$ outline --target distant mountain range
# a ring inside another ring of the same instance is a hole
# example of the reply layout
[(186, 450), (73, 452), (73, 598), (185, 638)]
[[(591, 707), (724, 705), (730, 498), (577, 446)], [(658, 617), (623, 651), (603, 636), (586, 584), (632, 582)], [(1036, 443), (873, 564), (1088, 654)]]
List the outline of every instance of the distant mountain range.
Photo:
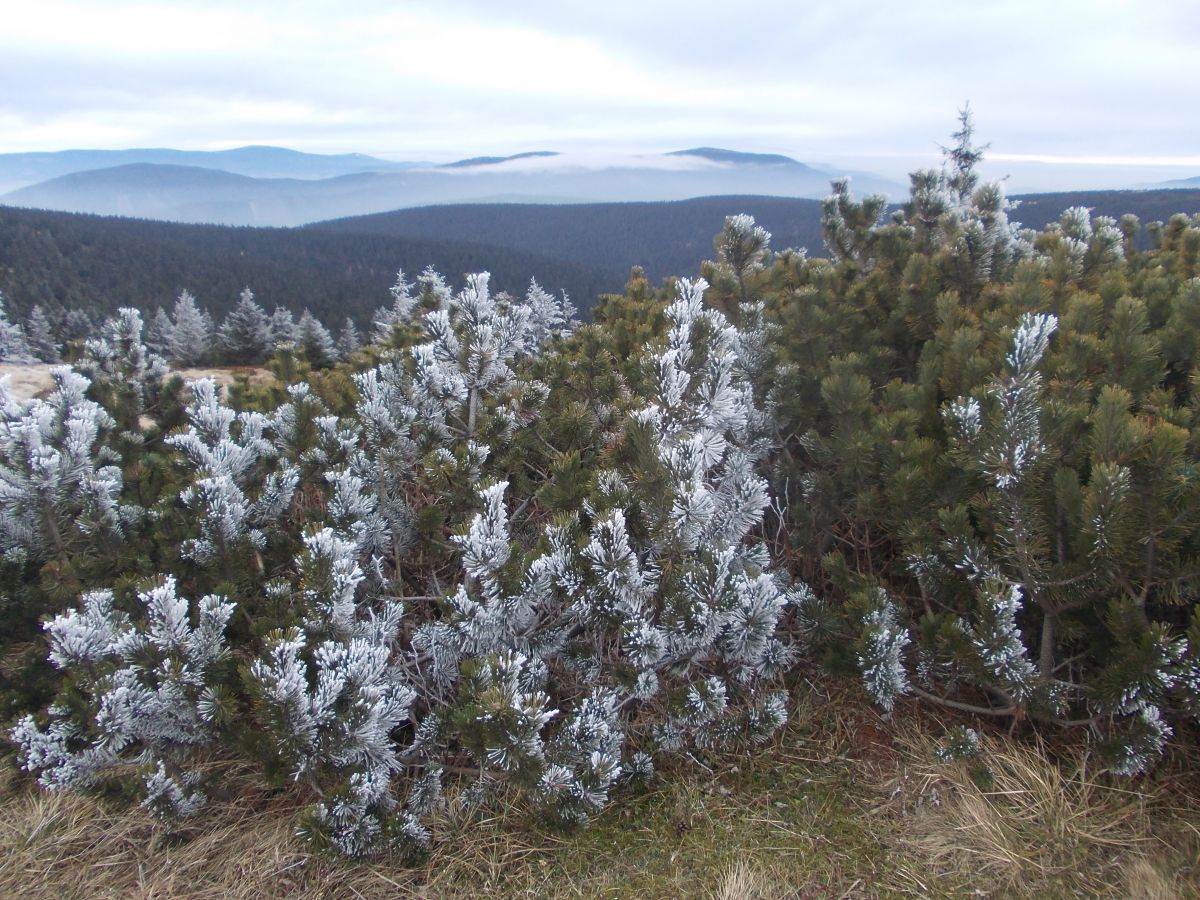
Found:
[(1170, 180), (1162, 183), (1161, 187), (1167, 188), (1186, 189), (1195, 189), (1200, 188), (1200, 176), (1195, 176), (1190, 178)]
[[(0, 155), (0, 185), (58, 170), (52, 177), (19, 187), (0, 196), (0, 203), (23, 207), (194, 223), (265, 226), (293, 226), (317, 221), (422, 206), (468, 203), (560, 203), (670, 201), (717, 195), (761, 195), (816, 199), (828, 194), (830, 179), (846, 173), (807, 165), (785, 156), (747, 153), (708, 147), (598, 162), (549, 151), (533, 151), (505, 157), (474, 157), (443, 165), (390, 162), (360, 155), (322, 156), (262, 146), (212, 153), (157, 150), (125, 151), (66, 151), (60, 154)], [(855, 190), (900, 195), (905, 192), (901, 186), (864, 172), (855, 176)]]
[(0, 154), (0, 194), (70, 174), (140, 164), (212, 169), (253, 178), (286, 178), (319, 179), (366, 172), (398, 171), (430, 164), (418, 162), (394, 162), (362, 154), (320, 155), (269, 146), (248, 146), (224, 151), (186, 151), (170, 149), (86, 150)]

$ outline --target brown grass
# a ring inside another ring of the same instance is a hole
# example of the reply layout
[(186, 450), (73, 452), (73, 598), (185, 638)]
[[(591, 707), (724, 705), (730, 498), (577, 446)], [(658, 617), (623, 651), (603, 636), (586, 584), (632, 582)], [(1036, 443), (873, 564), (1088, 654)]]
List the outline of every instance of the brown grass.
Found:
[(212, 378), (224, 394), (235, 383), (237, 376), (242, 375), (246, 376), (252, 385), (260, 386), (268, 384), (274, 380), (274, 375), (267, 369), (260, 367), (240, 366), (238, 367), (199, 367), (176, 369), (171, 370), (171, 374), (178, 375), (187, 382), (204, 378)]
[(1108, 780), (1089, 771), (1082, 756), (1057, 764), (1043, 747), (1001, 738), (986, 739), (986, 759), (996, 778), (988, 788), (977, 787), (966, 764), (934, 764), (931, 752), (942, 723), (894, 727), (847, 692), (819, 687), (799, 698), (793, 721), (777, 740), (756, 752), (701, 756), (702, 765), (666, 770), (650, 791), (622, 796), (588, 828), (568, 835), (550, 828), (504, 797), (489, 809), (464, 812), (451, 805), (432, 826), (436, 842), (428, 858), (413, 868), (394, 858), (358, 865), (316, 852), (295, 835), (303, 802), (291, 790), (269, 793), (248, 770), (229, 763), (214, 764), (214, 780), (227, 787), (194, 822), (172, 833), (155, 824), (136, 806), (75, 794), (46, 794), (13, 774), (0, 787), (0, 897), (67, 898), (452, 897), (705, 897), (723, 900), (781, 898), (1017, 896), (1022, 897), (1101, 896), (1160, 898), (1200, 896), (1200, 837), (1193, 785), (1168, 773), (1151, 783)]
[(1068, 895), (1159, 898), (1200, 896), (1200, 841), (1194, 806), (1185, 800), (1189, 786), (1176, 782), (1169, 791), (1170, 775), (1157, 782), (1119, 780), (1089, 768), (1087, 757), (1079, 753), (1065, 761), (1053, 761), (1044, 746), (985, 737), (982, 762), (991, 772), (991, 781), (978, 777), (978, 764), (967, 761), (944, 765), (932, 761), (928, 737), (911, 733), (905, 735), (905, 764), (890, 788), (889, 803), (910, 821), (898, 846), (908, 851), (911, 861), (901, 867), (903, 875), (914, 883), (927, 884), (931, 875), (969, 878), (989, 895), (1032, 897)]

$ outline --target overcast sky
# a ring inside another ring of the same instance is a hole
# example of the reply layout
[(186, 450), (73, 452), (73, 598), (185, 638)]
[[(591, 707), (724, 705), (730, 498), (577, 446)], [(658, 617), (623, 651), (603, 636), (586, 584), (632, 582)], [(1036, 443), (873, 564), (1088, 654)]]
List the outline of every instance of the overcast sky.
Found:
[(741, 2), (618, 0), (590, 3), (561, 0), (443, 0), (439, 2), (267, 2), (263, 0), (169, 2), (0, 0), (0, 151), (162, 146), (212, 150), (262, 142), (316, 152), (362, 152), (394, 159), (446, 159), (536, 149), (643, 152), (707, 145), (787, 154), (812, 163), (896, 160), (897, 168), (937, 154), (938, 142), (947, 142), (957, 108), (969, 99), (993, 162), (1019, 168), (1032, 160), (1111, 167), (1161, 165), (1200, 175), (1199, 1), (1189, 0), (776, 0)]

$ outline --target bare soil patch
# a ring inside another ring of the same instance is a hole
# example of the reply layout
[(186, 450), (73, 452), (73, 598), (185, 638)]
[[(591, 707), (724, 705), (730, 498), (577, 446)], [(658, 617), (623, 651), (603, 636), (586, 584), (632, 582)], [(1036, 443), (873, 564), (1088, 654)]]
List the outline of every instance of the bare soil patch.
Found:
[[(16, 400), (27, 400), (49, 391), (53, 383), (50, 372), (53, 366), (45, 363), (30, 364), (0, 363), (0, 377), (8, 376), (8, 390)], [(273, 377), (269, 370), (260, 367), (240, 366), (236, 367), (208, 367), (171, 370), (172, 374), (177, 374), (187, 382), (204, 378), (212, 378), (225, 393), (239, 375), (246, 375), (253, 384), (269, 383)]]
[(16, 400), (27, 400), (50, 389), (52, 383), (50, 372), (52, 366), (48, 364), (24, 364), (0, 363), (0, 377), (8, 376), (8, 390)]

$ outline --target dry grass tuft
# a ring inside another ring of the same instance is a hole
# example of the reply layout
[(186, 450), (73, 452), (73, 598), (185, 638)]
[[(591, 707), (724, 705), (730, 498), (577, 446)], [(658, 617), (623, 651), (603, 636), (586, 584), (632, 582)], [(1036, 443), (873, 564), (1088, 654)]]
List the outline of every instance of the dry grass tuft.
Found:
[(1120, 891), (1131, 900), (1179, 900), (1190, 894), (1184, 892), (1188, 890), (1178, 877), (1165, 871), (1157, 864), (1144, 858), (1134, 860), (1124, 867), (1124, 882)]
[(1200, 895), (1200, 871), (1184, 862), (1199, 848), (1182, 848), (1166, 824), (1195, 814), (1177, 807), (1160, 784), (1120, 780), (1089, 769), (1083, 756), (1066, 765), (1052, 760), (1044, 747), (985, 737), (982, 762), (990, 771), (990, 779), (981, 778), (977, 764), (967, 761), (944, 765), (932, 761), (930, 740), (909, 734), (905, 740), (909, 765), (892, 786), (889, 799), (910, 819), (898, 846), (912, 855), (910, 862), (901, 866), (904, 877), (925, 886), (932, 877), (968, 878), (988, 894), (1036, 897), (1064, 895), (1166, 897)]
[(712, 896), (713, 900), (755, 900), (775, 896), (766, 890), (765, 881), (759, 870), (743, 859), (731, 865), (726, 871)]

